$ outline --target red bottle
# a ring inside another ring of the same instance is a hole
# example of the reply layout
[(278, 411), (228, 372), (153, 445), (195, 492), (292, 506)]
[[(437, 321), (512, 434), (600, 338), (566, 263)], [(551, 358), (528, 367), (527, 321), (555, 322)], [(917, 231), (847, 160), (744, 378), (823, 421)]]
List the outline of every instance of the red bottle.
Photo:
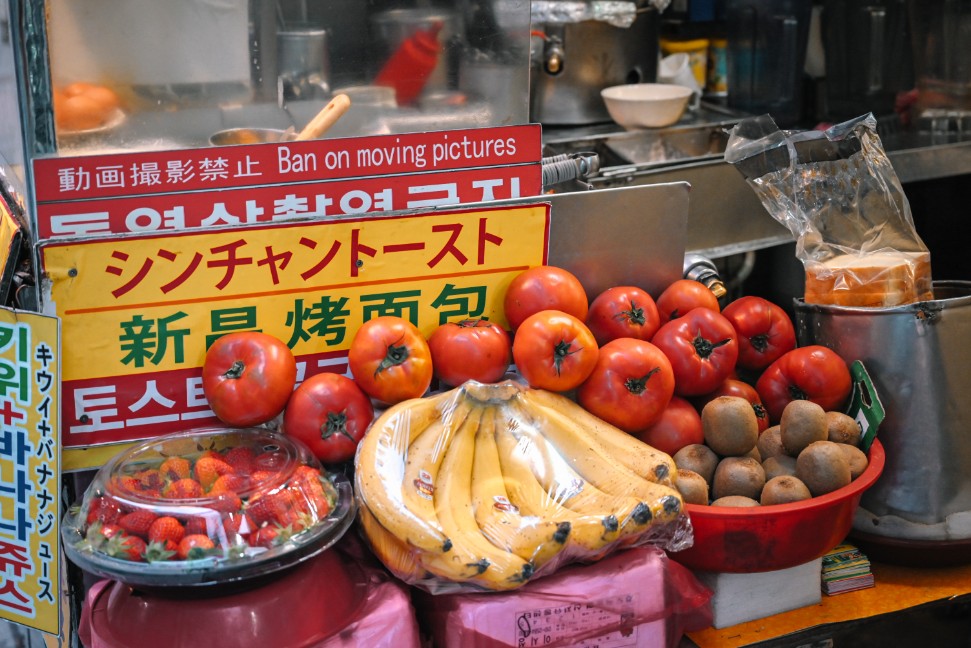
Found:
[(397, 103), (401, 105), (406, 105), (414, 102), (420, 94), (436, 66), (441, 52), (441, 45), (437, 36), (444, 25), (439, 20), (426, 30), (419, 30), (406, 39), (391, 56), (381, 69), (374, 81), (375, 85), (394, 87)]

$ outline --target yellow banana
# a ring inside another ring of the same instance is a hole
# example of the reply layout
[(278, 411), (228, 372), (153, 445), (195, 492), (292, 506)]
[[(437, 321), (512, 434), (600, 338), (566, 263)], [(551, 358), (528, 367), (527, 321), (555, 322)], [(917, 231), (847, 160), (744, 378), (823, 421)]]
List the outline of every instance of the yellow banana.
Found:
[(428, 425), (412, 442), (406, 450), (403, 477), (401, 483), (401, 503), (412, 515), (424, 521), (429, 526), (444, 534), (436, 514), (433, 498), (438, 484), (439, 471), (447, 448), (452, 441), (456, 430), (462, 425), (472, 408), (470, 400), (459, 391), (456, 395), (442, 411), (442, 417)]
[(377, 557), (394, 575), (407, 583), (415, 583), (425, 579), (428, 573), (418, 560), (416, 554), (417, 550), (412, 548), (382, 526), (373, 516), (367, 506), (358, 506), (358, 517), (361, 528), (372, 551)]
[(534, 451), (527, 437), (516, 438), (509, 427), (514, 422), (501, 415), (497, 420), (495, 436), (505, 488), (510, 501), (517, 506), (523, 515), (540, 517), (557, 521), (570, 521), (571, 528), (567, 543), (567, 552), (570, 557), (588, 557), (601, 551), (619, 536), (619, 523), (616, 517), (610, 514), (594, 515), (585, 515), (565, 507), (542, 486), (529, 466)]
[(495, 435), (498, 406), (491, 404), (485, 406), (479, 428), (476, 432), (472, 474), (471, 495), (475, 519), (484, 536), (495, 545), (513, 553), (532, 563), (537, 570), (548, 562), (564, 548), (571, 529), (570, 521), (556, 521), (535, 516), (524, 516), (508, 497), (501, 469)]
[(653, 518), (653, 513), (649, 505), (633, 497), (606, 493), (577, 473), (568, 460), (561, 456), (538, 429), (536, 421), (532, 420), (529, 414), (521, 409), (518, 403), (512, 403), (507, 411), (516, 422), (515, 435), (527, 438), (534, 450), (530, 459), (530, 466), (541, 485), (565, 507), (587, 515), (602, 515), (610, 514), (616, 517), (620, 526), (620, 536), (641, 531)]
[(365, 505), (358, 508), (361, 526), (374, 553), (385, 566), (400, 579), (409, 584), (419, 584), (435, 577), (435, 573), (458, 573), (462, 579), (473, 577), (480, 572), (478, 565), (456, 567), (452, 552), (425, 552), (409, 545), (380, 525)]
[(534, 406), (560, 413), (578, 427), (593, 435), (613, 458), (643, 478), (654, 482), (673, 487), (677, 471), (673, 459), (665, 453), (656, 449), (624, 431), (605, 422), (565, 396), (540, 389), (528, 389), (521, 392), (521, 400)]
[(654, 519), (661, 522), (674, 520), (683, 511), (683, 503), (680, 493), (674, 488), (645, 479), (629, 468), (615, 456), (608, 452), (598, 437), (576, 422), (576, 418), (551, 407), (544, 407), (538, 411), (535, 405), (521, 408), (536, 422), (535, 427), (584, 480), (591, 483), (603, 492), (613, 495), (630, 495), (647, 504)]
[[(497, 547), (485, 538), (477, 525), (473, 511), (471, 490), (473, 457), (475, 446), (475, 433), (484, 409), (477, 405), (457, 430), (447, 449), (439, 473), (439, 482), (434, 492), (435, 511), (444, 531), (453, 542), (452, 552), (457, 565), (483, 564), (485, 569), (478, 575), (467, 580), (492, 590), (508, 590), (522, 585), (532, 576), (533, 566), (521, 557)], [(467, 554), (469, 558), (458, 560), (462, 554)], [(433, 571), (431, 565), (426, 565), (429, 571)]]
[(413, 399), (394, 405), (377, 417), (359, 444), (355, 459), (355, 488), (359, 497), (382, 526), (412, 546), (431, 552), (448, 552), (451, 542), (434, 521), (418, 516), (404, 505), (403, 489), (406, 457), (409, 447), (419, 434), (442, 420), (443, 412), (449, 413), (457, 399), (458, 390), (452, 390), (434, 397)]

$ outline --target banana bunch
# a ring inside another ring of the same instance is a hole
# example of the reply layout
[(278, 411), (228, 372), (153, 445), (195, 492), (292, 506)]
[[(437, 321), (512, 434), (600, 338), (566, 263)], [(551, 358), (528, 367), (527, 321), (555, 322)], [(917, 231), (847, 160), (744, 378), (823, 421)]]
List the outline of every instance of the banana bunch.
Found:
[(618, 547), (667, 537), (684, 515), (681, 496), (674, 486), (676, 471), (672, 458), (597, 418), (566, 397), (508, 381), (492, 385), (470, 381), (460, 387), (428, 398), (412, 399), (392, 406), (376, 419), (358, 447), (354, 468), (361, 529), (375, 554), (396, 576), (412, 584), (434, 579), (492, 590), (511, 590), (570, 561), (598, 559)]

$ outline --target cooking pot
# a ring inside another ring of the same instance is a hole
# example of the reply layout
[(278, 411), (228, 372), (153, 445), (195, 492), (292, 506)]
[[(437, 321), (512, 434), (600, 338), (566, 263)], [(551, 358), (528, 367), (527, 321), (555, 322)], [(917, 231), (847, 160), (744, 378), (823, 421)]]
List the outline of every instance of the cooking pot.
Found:
[(545, 125), (578, 125), (612, 121), (600, 94), (605, 87), (656, 81), (658, 61), (659, 19), (656, 9), (648, 7), (638, 10), (633, 23), (628, 27), (619, 27), (602, 20), (592, 19), (561, 23), (533, 21), (533, 49), (531, 53), (530, 94), (530, 119)]

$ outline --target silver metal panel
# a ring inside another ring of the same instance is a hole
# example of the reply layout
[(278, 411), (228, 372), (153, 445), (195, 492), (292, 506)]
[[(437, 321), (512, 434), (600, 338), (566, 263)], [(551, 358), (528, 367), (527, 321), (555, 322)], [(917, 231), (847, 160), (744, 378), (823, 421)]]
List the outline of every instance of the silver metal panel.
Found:
[(662, 183), (687, 182), (694, 188), (689, 209), (685, 250), (715, 258), (746, 251), (759, 249), (791, 241), (791, 233), (768, 213), (740, 173), (722, 160), (712, 162), (666, 168), (635, 176), (630, 181), (641, 183)]
[(578, 277), (591, 299), (605, 289), (616, 285), (636, 285), (656, 297), (669, 284), (682, 276), (688, 218), (690, 186), (682, 181), (546, 195), (493, 203), (489, 205), (549, 202), (551, 206), (551, 225), (548, 263), (570, 270)]

